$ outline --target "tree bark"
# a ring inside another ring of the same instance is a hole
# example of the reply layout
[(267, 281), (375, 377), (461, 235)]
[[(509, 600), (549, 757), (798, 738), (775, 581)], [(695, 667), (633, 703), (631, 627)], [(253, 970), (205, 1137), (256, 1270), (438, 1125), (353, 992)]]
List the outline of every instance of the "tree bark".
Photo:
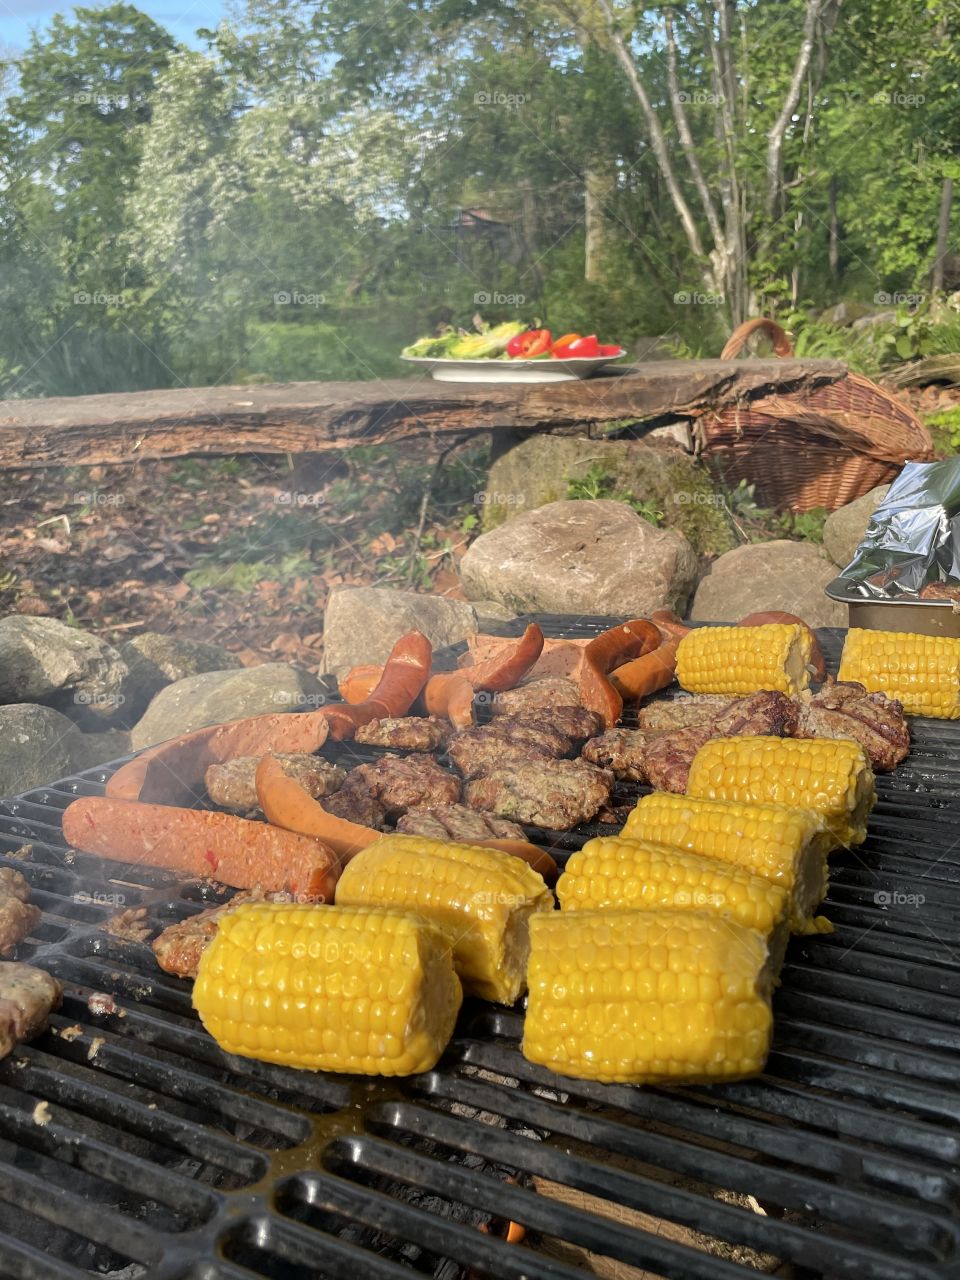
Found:
[(936, 251), (931, 280), (931, 289), (933, 293), (942, 292), (944, 281), (944, 261), (948, 252), (953, 193), (953, 178), (944, 178), (941, 193), (936, 245)]
[(584, 186), (585, 230), (585, 248), (584, 279), (592, 283), (598, 283), (605, 277), (608, 258), (609, 230), (605, 211), (615, 189), (616, 181), (614, 172), (595, 166), (586, 170)]
[(815, 46), (816, 30), (826, 0), (807, 0), (807, 4), (802, 39), (785, 99), (781, 111), (767, 135), (766, 177), (768, 186), (766, 205), (767, 217), (774, 218), (783, 190), (782, 153), (785, 134), (795, 114)]
[(830, 272), (835, 281), (839, 281), (840, 275), (840, 228), (838, 210), (838, 181), (836, 175), (831, 175), (828, 191), (829, 199), (829, 239), (828, 256)]

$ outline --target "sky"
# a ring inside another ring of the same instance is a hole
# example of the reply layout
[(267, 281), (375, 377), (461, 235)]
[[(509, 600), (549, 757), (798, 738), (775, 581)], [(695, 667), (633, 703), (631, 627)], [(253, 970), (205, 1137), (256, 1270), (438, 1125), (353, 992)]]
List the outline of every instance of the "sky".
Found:
[[(177, 40), (196, 48), (205, 47), (195, 37), (197, 27), (214, 27), (220, 19), (226, 16), (227, 0), (130, 0), (140, 9), (169, 31)], [(32, 31), (37, 28), (44, 29), (56, 12), (70, 13), (74, 6), (64, 0), (0, 0), (0, 48), (3, 52), (20, 51), (26, 48)], [(97, 0), (77, 0), (84, 7), (97, 7)]]

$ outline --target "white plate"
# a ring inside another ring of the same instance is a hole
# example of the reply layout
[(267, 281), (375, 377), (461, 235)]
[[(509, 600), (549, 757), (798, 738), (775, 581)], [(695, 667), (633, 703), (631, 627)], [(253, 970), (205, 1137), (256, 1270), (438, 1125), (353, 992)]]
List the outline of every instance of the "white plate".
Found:
[(620, 359), (627, 353), (622, 347), (617, 356), (577, 357), (546, 360), (534, 359), (515, 359), (507, 360), (483, 358), (473, 359), (431, 358), (400, 356), (407, 362), (424, 367), (435, 380), (460, 383), (470, 382), (483, 383), (546, 383), (588, 378), (607, 362)]

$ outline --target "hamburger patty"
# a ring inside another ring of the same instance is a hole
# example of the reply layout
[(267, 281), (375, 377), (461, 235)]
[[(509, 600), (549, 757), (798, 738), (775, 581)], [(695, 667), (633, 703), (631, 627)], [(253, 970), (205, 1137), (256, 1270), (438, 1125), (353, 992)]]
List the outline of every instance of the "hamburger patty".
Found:
[(428, 810), (411, 809), (397, 821), (396, 828), (397, 832), (466, 843), (492, 839), (526, 839), (522, 828), (515, 823), (481, 812), (476, 811), (461, 804), (439, 806)]
[(34, 1038), (45, 1029), (50, 1013), (59, 1007), (62, 999), (62, 987), (58, 980), (44, 970), (29, 965), (12, 962), (0, 962), (0, 1057), (6, 1057), (20, 1042)]
[(541, 760), (497, 768), (465, 784), (465, 800), (470, 807), (523, 823), (558, 830), (567, 830), (581, 822), (588, 821), (608, 802), (614, 785), (614, 773), (579, 760)]
[[(236, 813), (248, 813), (258, 810), (259, 804), (255, 784), (255, 775), (262, 756), (248, 756), (235, 758), (222, 763), (209, 766), (204, 777), (207, 793), (214, 804)], [(315, 755), (306, 753), (275, 753), (274, 757), (280, 764), (285, 774), (294, 779), (316, 799), (329, 795), (339, 789), (346, 776), (343, 769)]]
[(356, 743), (425, 752), (436, 750), (444, 744), (452, 731), (450, 722), (432, 717), (402, 717), (374, 720), (356, 730), (355, 737)]

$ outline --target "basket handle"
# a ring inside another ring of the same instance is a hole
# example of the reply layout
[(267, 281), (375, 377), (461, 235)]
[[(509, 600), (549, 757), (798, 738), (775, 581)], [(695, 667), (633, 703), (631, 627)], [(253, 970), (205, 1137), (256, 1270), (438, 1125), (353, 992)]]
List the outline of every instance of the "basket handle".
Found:
[(775, 354), (783, 359), (794, 356), (794, 350), (784, 329), (772, 319), (759, 317), (746, 321), (736, 328), (727, 341), (720, 355), (721, 360), (734, 359), (743, 349), (749, 337), (757, 331), (763, 330), (773, 343)]

